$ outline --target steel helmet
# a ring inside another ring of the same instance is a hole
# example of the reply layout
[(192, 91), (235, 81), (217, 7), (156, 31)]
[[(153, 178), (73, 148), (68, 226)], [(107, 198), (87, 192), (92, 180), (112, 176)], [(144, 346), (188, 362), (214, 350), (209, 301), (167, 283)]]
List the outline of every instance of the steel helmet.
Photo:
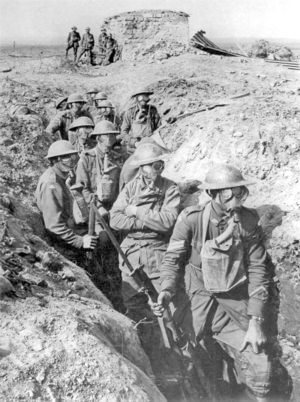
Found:
[(96, 94), (99, 93), (99, 89), (94, 87), (95, 88), (89, 88), (87, 92), (85, 93), (90, 94), (94, 94), (92, 93)]
[(233, 166), (225, 164), (218, 164), (213, 167), (208, 171), (204, 181), (199, 186), (200, 189), (209, 190), (215, 190), (243, 186), (247, 186), (255, 183), (255, 180), (245, 179), (242, 175), (239, 169)]
[(157, 161), (163, 161), (166, 155), (166, 150), (159, 146), (159, 145), (151, 143), (142, 143), (144, 144), (140, 144), (132, 156), (132, 160), (131, 165), (134, 166), (140, 166), (150, 164)]
[(67, 101), (68, 104), (75, 103), (86, 103), (86, 102), (81, 94), (77, 93), (72, 93), (74, 94), (70, 94)]
[(94, 101), (99, 100), (107, 100), (108, 98), (108, 96), (103, 92), (98, 92), (94, 98)]
[(94, 126), (95, 126), (93, 122), (89, 117), (85, 116), (82, 116), (73, 121), (69, 128), (70, 131), (75, 130), (80, 127), (90, 127), (94, 128)]
[(131, 95), (132, 98), (142, 94), (151, 95), (155, 94), (153, 93), (155, 92), (143, 89), (140, 89), (138, 90)]
[(90, 137), (100, 135), (114, 134), (116, 135), (120, 133), (121, 132), (117, 130), (115, 125), (111, 122), (106, 120), (103, 120), (96, 124), (96, 125), (94, 129), (90, 135)]
[(97, 104), (97, 107), (100, 108), (109, 107), (113, 109), (115, 108), (112, 103), (109, 100), (105, 99), (107, 100), (103, 100)]
[(68, 97), (69, 96), (61, 96), (63, 97), (59, 97), (55, 102), (55, 107), (58, 108), (59, 108), (60, 105), (65, 101), (67, 101)]
[(63, 140), (58, 140), (51, 144), (51, 145), (48, 150), (48, 152), (46, 158), (49, 159), (60, 156), (68, 155), (73, 154), (78, 154), (78, 152), (69, 141)]

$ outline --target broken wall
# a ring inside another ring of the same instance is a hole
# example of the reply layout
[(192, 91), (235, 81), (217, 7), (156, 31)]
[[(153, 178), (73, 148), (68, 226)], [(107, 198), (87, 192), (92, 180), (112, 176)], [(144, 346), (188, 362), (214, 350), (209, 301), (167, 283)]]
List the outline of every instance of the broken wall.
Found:
[(187, 49), (189, 38), (188, 14), (182, 12), (178, 12), (167, 10), (143, 10), (139, 11), (127, 12), (107, 18), (104, 22), (102, 27), (106, 29), (108, 33), (112, 33), (113, 36), (122, 47), (122, 61), (130, 61), (150, 58), (161, 59), (181, 54)]

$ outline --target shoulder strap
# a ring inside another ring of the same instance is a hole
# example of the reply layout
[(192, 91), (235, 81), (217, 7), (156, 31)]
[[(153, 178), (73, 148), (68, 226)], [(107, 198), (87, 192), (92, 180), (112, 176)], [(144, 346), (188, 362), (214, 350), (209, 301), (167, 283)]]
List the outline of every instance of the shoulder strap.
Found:
[(210, 202), (205, 205), (202, 215), (202, 246), (204, 246), (206, 239), (208, 228), (210, 216), (211, 210), (211, 204)]

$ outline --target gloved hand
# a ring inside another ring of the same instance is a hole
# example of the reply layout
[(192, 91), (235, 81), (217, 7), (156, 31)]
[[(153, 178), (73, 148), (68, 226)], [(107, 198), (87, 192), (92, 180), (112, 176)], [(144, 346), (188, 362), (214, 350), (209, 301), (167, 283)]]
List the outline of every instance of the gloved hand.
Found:
[(99, 214), (104, 217), (106, 217), (110, 214), (109, 213), (106, 208), (105, 208), (102, 206), (101, 205), (98, 209)]
[(137, 210), (137, 206), (132, 205), (128, 205), (125, 209), (125, 213), (128, 217), (132, 217), (136, 216)]
[(83, 248), (86, 249), (94, 249), (96, 247), (98, 238), (97, 236), (91, 236), (87, 234), (83, 236)]
[(169, 304), (172, 297), (171, 293), (168, 291), (163, 291), (159, 293), (157, 300), (157, 302), (152, 304), (151, 307), (151, 308), (153, 312), (156, 316), (160, 317), (162, 316), (165, 309), (168, 305)]

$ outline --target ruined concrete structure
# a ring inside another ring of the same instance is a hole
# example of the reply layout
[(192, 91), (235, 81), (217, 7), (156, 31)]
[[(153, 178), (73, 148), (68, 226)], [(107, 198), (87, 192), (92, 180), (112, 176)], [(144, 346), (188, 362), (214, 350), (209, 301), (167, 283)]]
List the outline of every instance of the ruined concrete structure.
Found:
[(107, 18), (103, 23), (103, 27), (116, 38), (118, 42), (122, 47), (122, 60), (127, 61), (146, 59), (154, 59), (159, 60), (183, 53), (187, 48), (189, 40), (189, 30), (188, 21), (189, 15), (183, 12), (178, 12), (167, 10), (143, 10), (139, 11), (128, 12)]

